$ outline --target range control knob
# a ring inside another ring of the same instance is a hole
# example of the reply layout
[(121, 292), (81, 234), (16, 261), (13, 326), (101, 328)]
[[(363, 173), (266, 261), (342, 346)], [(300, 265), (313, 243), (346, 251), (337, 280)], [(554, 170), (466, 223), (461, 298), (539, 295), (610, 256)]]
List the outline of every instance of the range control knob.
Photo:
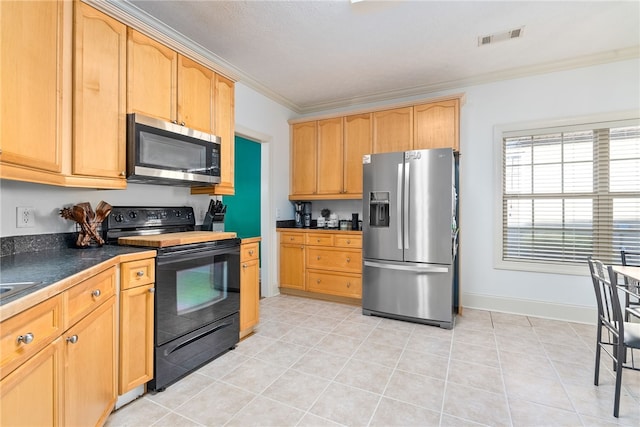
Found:
[(115, 221), (118, 222), (122, 222), (124, 220), (124, 216), (123, 215), (119, 213), (114, 216)]
[(175, 216), (177, 217), (181, 217), (182, 213), (180, 210), (176, 210), (175, 212)]
[(130, 211), (128, 215), (129, 215), (129, 217), (133, 219), (137, 218), (137, 213), (134, 211)]

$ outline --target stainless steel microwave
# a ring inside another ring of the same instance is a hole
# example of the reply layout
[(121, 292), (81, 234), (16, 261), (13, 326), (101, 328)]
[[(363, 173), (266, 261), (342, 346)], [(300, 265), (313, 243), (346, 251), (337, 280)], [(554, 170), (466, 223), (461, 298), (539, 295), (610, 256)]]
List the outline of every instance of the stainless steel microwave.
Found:
[(205, 186), (220, 183), (220, 158), (221, 154), (220, 137), (173, 123), (137, 114), (127, 114), (127, 180), (131, 182), (180, 186)]

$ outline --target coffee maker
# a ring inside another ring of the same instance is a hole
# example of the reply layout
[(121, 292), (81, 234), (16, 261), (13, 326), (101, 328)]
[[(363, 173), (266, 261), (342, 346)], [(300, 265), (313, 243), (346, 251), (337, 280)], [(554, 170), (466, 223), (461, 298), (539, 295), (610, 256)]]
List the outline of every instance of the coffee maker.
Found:
[(311, 221), (312, 217), (311, 208), (311, 202), (304, 202), (304, 209), (303, 207), (304, 213), (303, 217), (304, 219), (304, 227), (307, 228), (311, 227)]
[(300, 228), (304, 227), (304, 202), (294, 202), (295, 212), (295, 226), (296, 228)]

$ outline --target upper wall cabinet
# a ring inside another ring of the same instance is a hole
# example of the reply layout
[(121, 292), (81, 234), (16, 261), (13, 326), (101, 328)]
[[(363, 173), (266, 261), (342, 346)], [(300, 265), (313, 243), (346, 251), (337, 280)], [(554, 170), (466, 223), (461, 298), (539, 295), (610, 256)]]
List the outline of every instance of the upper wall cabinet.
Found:
[(73, 99), (74, 103), (73, 116), (73, 175), (100, 176), (125, 179), (126, 157), (126, 123), (125, 119), (126, 107), (126, 70), (124, 65), (126, 60), (126, 26), (81, 2), (76, 2), (74, 14)]
[(290, 200), (339, 199), (362, 199), (362, 161), (365, 154), (404, 151), (418, 149), (450, 147), (459, 151), (459, 116), (460, 100), (456, 98), (416, 105), (325, 119), (294, 123), (290, 125), (291, 155)]
[(414, 106), (414, 149), (443, 148), (451, 147), (455, 151), (459, 151), (459, 99), (453, 99), (444, 101), (430, 103)]
[(411, 150), (413, 146), (413, 107), (402, 108), (373, 112), (373, 153), (381, 153)]
[[(31, 168), (41, 171), (62, 173), (62, 99), (59, 95), (62, 90), (63, 41), (63, 1), (33, 2), (13, 2), (1, 1), (0, 6), (0, 42), (1, 46), (0, 71), (1, 114), (0, 121), (2, 177), (6, 177), (7, 168), (6, 164)], [(20, 176), (20, 170), (16, 168), (10, 176)]]
[(0, 118), (1, 178), (73, 187), (108, 188), (126, 188), (124, 173), (125, 134), (124, 121), (125, 47), (124, 26), (79, 1), (71, 2), (61, 0), (44, 2), (0, 2), (1, 36), (1, 72), (2, 114)]

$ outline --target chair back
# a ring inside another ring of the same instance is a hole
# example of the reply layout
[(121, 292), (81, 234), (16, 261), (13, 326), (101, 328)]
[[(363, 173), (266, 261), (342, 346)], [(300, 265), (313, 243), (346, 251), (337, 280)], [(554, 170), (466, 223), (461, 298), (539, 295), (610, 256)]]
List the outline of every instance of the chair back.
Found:
[(621, 250), (621, 257), (622, 265), (625, 266), (640, 266), (640, 252), (634, 252), (623, 250)]
[(606, 328), (617, 338), (624, 336), (624, 323), (623, 314), (618, 294), (616, 279), (616, 275), (613, 271), (611, 266), (606, 266), (599, 260), (588, 259), (589, 265), (597, 302), (599, 323)]

